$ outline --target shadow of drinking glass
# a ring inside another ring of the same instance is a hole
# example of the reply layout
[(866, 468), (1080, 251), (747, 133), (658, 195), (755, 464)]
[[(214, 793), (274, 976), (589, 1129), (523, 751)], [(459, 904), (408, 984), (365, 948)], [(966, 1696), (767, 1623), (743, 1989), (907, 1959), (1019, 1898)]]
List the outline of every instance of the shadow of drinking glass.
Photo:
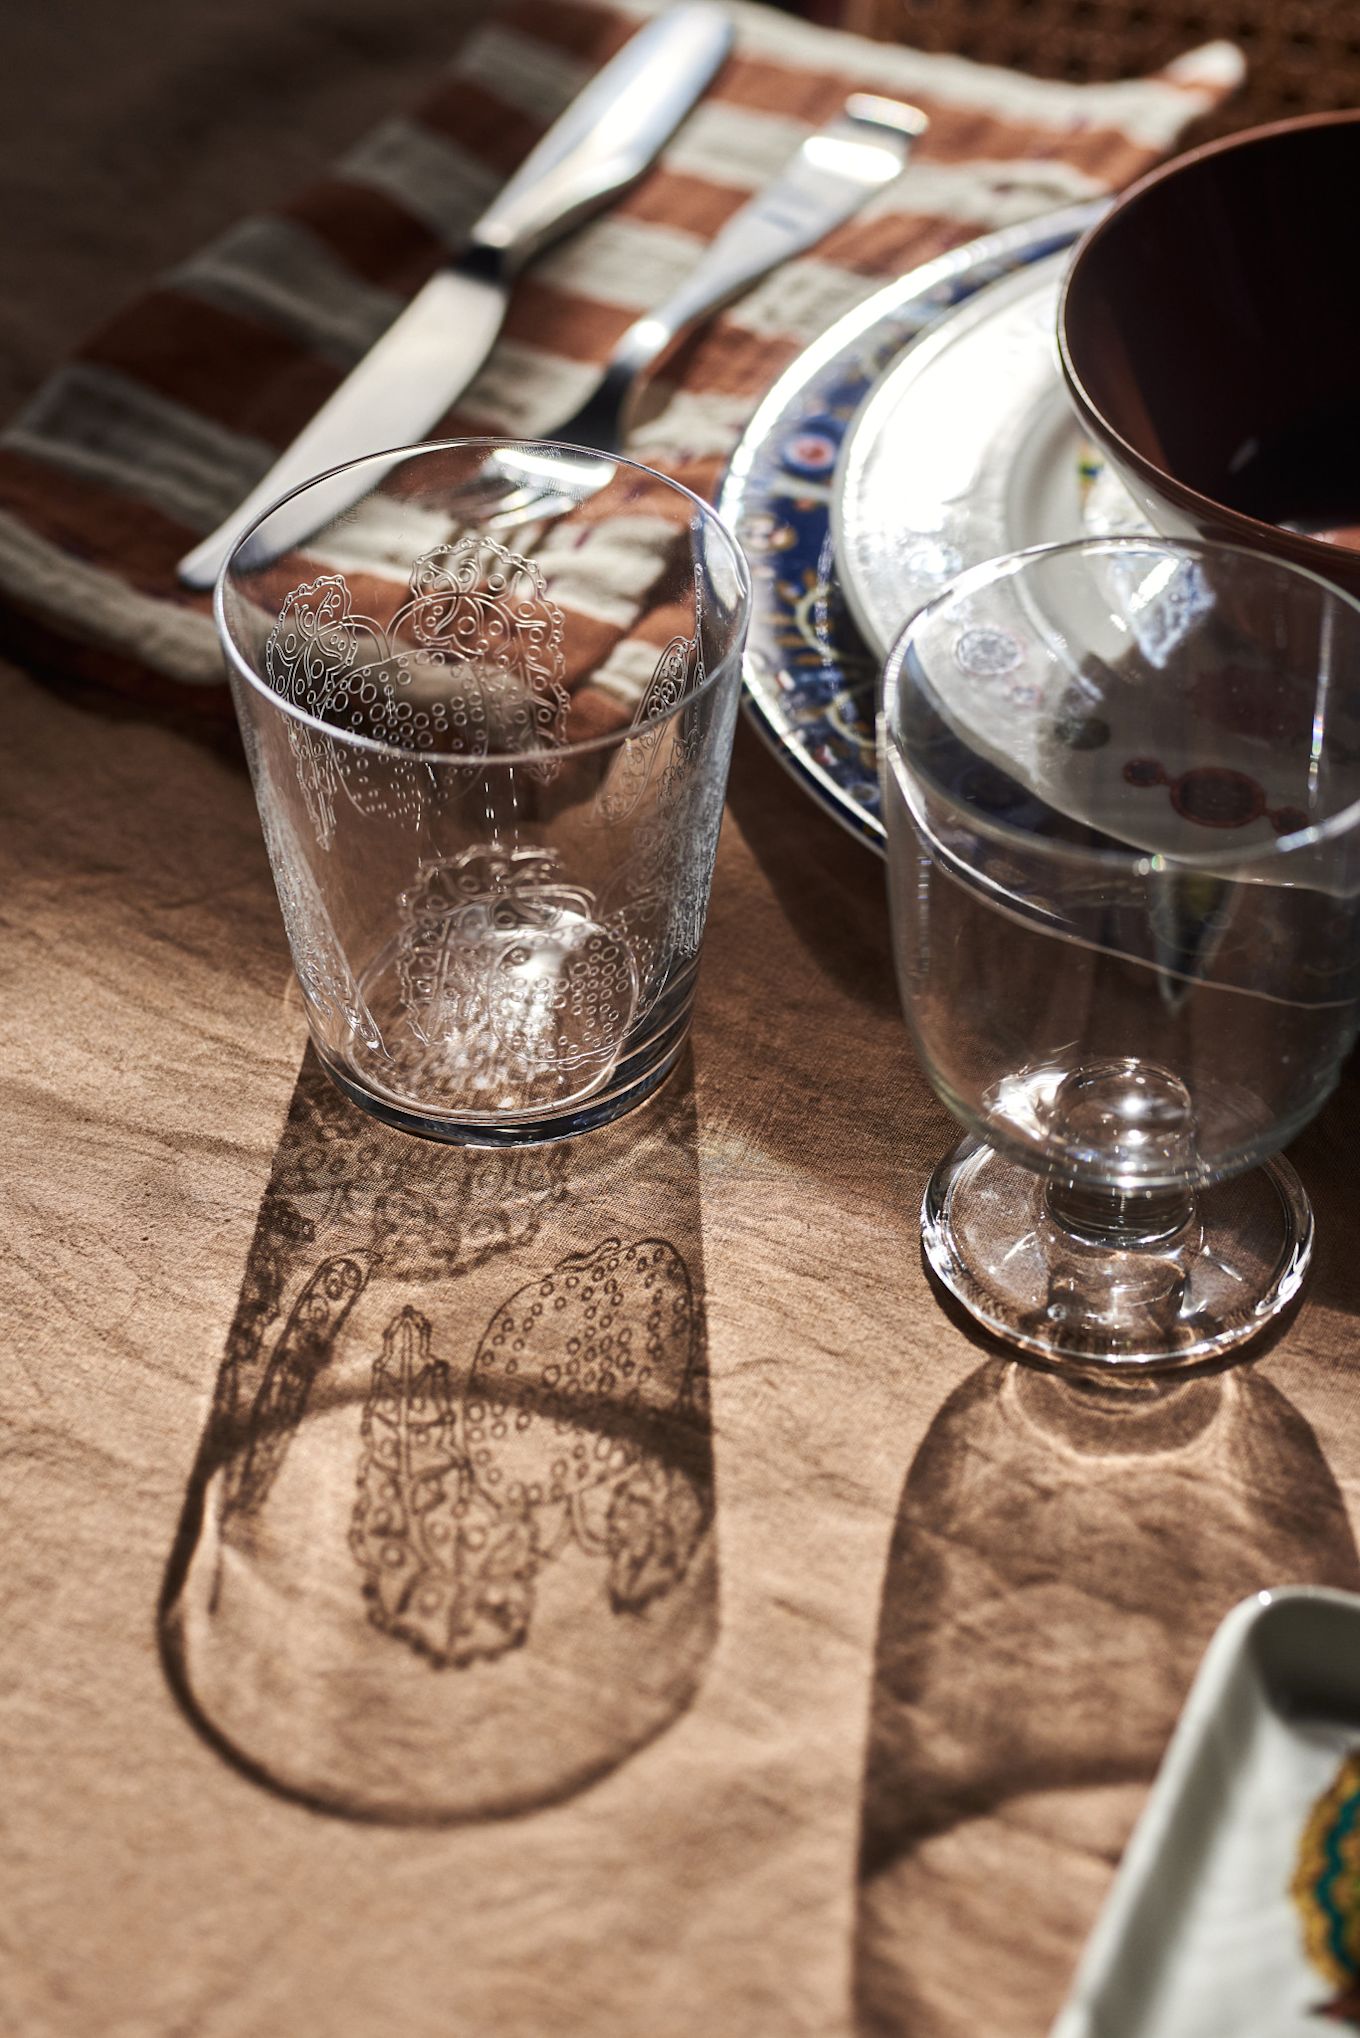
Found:
[[(1017, 1878), (1046, 1864), (1040, 1795), (1149, 1783), (1211, 1632), (1234, 1603), (1264, 1586), (1295, 1581), (1360, 1588), (1360, 1565), (1342, 1497), (1308, 1424), (1268, 1379), (1249, 1370), (1111, 1391), (993, 1360), (970, 1376), (941, 1407), (912, 1465), (901, 1496), (881, 1603), (863, 1803), (855, 1971), (857, 2023), (861, 2032), (932, 2034), (1044, 2029), (1053, 1977), (1044, 1967), (1045, 1894)], [(1053, 1926), (1050, 1953), (1059, 1964), (1072, 1957), (1068, 1919)], [(1057, 1846), (1071, 1848), (1082, 1821), (1058, 1821)], [(1012, 1822), (1008, 1843), (985, 1830), (1000, 1815)]]
[(694, 1101), (690, 1060), (648, 1106), (580, 1141), (520, 1150), (453, 1149), (404, 1137), (359, 1114), (329, 1083), (309, 1049), (272, 1171), (161, 1603), (162, 1660), (186, 1712), (217, 1748), (262, 1782), (328, 1811), (396, 1822), (440, 1823), (507, 1815), (565, 1797), (609, 1771), (678, 1718), (692, 1701), (717, 1631), (717, 1568)]

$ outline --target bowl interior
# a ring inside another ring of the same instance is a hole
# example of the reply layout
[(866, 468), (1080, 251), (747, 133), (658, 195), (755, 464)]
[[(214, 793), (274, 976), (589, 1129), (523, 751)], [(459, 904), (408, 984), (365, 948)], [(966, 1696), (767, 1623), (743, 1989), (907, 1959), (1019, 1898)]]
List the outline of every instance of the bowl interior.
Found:
[(1189, 491), (1242, 516), (1301, 533), (1360, 541), (1360, 267), (1352, 255), (1357, 187), (1360, 182), (1359, 113), (1268, 128), (1192, 153), (1135, 188), (1093, 231), (1074, 259), (1059, 316), (1064, 365), (1080, 410), (1115, 454), (1131, 453), (1146, 479), (1166, 478), (1173, 503)]

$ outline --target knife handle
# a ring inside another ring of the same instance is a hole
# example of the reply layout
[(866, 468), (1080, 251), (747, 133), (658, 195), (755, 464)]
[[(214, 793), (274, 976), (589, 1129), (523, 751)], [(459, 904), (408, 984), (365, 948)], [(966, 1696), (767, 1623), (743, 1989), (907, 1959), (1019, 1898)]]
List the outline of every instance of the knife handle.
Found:
[(671, 7), (638, 30), (618, 54), (606, 64), (547, 131), (472, 230), (472, 243), (498, 254), (501, 267), (511, 271), (644, 171), (719, 70), (732, 45), (732, 24), (721, 8), (707, 0)]

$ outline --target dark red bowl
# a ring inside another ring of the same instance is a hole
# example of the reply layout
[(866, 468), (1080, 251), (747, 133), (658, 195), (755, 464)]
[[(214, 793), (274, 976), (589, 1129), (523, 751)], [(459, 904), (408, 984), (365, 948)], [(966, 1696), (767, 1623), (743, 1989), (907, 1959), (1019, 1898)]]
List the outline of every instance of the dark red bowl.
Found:
[(1132, 186), (1078, 246), (1060, 299), (1059, 339), (1064, 375), (1082, 421), (1156, 529), (1242, 543), (1294, 561), (1360, 594), (1360, 114), (1360, 110), (1282, 122), (1227, 138), (1181, 156)]

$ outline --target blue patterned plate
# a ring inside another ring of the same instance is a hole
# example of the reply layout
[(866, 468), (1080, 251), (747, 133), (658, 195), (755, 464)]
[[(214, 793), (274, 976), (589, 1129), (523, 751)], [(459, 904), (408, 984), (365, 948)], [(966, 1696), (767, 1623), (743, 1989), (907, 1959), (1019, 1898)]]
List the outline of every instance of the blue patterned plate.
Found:
[(908, 273), (838, 321), (789, 367), (756, 411), (733, 457), (719, 499), (719, 510), (743, 546), (753, 571), (754, 597), (745, 676), (747, 712), (794, 776), (837, 820), (881, 854), (884, 844), (877, 779), (874, 726), (879, 659), (866, 646), (852, 621), (839, 584), (831, 531), (832, 487), (841, 447), (853, 418), (887, 368), (909, 344), (986, 286), (1073, 243), (1103, 208), (1100, 202), (1073, 207), (988, 235)]

